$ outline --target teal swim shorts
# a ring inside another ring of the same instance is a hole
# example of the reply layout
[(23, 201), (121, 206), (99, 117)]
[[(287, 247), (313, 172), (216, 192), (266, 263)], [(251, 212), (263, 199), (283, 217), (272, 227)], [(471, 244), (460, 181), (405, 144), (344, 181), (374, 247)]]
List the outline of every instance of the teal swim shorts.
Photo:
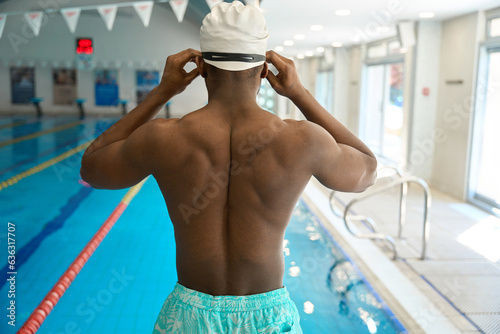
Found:
[(302, 333), (299, 322), (299, 314), (285, 287), (265, 293), (243, 296), (214, 296), (193, 290), (176, 283), (174, 289), (165, 302), (160, 312), (154, 327), (153, 334), (179, 333), (186, 334), (194, 334), (257, 333), (273, 334), (278, 333)]

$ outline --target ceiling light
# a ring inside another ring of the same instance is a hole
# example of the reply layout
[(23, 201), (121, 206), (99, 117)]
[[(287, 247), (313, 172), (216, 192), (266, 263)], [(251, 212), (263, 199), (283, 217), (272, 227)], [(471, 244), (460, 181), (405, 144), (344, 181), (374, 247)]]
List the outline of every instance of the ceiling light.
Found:
[(306, 38), (304, 34), (296, 34), (294, 37), (295, 40), (304, 40)]
[(292, 46), (294, 45), (294, 41), (292, 40), (287, 40), (282, 43), (286, 46)]
[(351, 15), (351, 11), (347, 9), (340, 9), (335, 11), (335, 15), (340, 16), (347, 16)]
[(338, 48), (342, 47), (342, 43), (340, 42), (334, 42), (333, 41), (332, 46)]
[(400, 53), (404, 54), (408, 52), (408, 49), (406, 48), (402, 48), (398, 51), (400, 51)]
[(377, 28), (377, 32), (381, 33), (385, 33), (390, 32), (390, 27), (386, 26), (380, 26)]
[(305, 56), (310, 57), (311, 57), (315, 54), (311, 51), (306, 51), (305, 54)]
[(285, 50), (284, 49), (282, 46), (276, 46), (274, 50), (277, 52), (281, 52)]
[(313, 31), (321, 31), (325, 28), (321, 25), (313, 25), (309, 28)]
[(304, 54), (298, 54), (297, 57), (299, 59), (304, 59), (305, 58)]
[(419, 14), (419, 17), (424, 19), (428, 19), (433, 18), (435, 17), (435, 13), (431, 12), (423, 12)]
[(316, 50), (317, 52), (322, 53), (325, 51), (324, 47), (318, 47)]

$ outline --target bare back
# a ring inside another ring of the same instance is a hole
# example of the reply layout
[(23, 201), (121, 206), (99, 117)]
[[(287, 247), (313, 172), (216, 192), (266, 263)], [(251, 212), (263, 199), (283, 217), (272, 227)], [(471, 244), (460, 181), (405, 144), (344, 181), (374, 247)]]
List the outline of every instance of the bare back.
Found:
[[(180, 283), (195, 290), (215, 295), (242, 295), (265, 292), (282, 287), (284, 266), (282, 246), (285, 230), (296, 202), (311, 176), (310, 172), (301, 163), (301, 143), (296, 132), (300, 122), (286, 121), (258, 108), (245, 112), (221, 112), (208, 107), (190, 114), (166, 127), (169, 132), (168, 137), (159, 137), (166, 141), (159, 144), (167, 150), (153, 174), (162, 190), (175, 230), (178, 278)], [(175, 139), (177, 145), (173, 146), (167, 141)]]

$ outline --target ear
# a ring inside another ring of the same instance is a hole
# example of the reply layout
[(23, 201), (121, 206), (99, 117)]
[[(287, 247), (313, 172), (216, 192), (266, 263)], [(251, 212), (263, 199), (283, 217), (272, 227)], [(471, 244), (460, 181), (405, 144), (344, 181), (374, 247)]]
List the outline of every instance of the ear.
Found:
[(268, 66), (267, 62), (263, 62), (265, 63), (262, 65), (264, 65), (263, 69), (261, 73), (261, 78), (264, 79), (267, 77), (268, 73)]
[(206, 65), (202, 57), (203, 56), (197, 56), (195, 59), (196, 64), (200, 74), (203, 78), (206, 78), (207, 76), (207, 70)]

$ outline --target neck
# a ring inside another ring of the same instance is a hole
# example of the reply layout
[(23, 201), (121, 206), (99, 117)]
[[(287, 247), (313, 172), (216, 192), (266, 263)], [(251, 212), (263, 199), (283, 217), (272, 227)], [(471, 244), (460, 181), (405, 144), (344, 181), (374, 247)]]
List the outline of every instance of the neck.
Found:
[(216, 87), (207, 87), (209, 99), (209, 103), (219, 103), (225, 106), (231, 106), (238, 105), (239, 107), (246, 106), (253, 106), (257, 104), (256, 100), (257, 96), (258, 88), (254, 87), (250, 87), (244, 83), (240, 82), (225, 82), (224, 84), (220, 84)]

